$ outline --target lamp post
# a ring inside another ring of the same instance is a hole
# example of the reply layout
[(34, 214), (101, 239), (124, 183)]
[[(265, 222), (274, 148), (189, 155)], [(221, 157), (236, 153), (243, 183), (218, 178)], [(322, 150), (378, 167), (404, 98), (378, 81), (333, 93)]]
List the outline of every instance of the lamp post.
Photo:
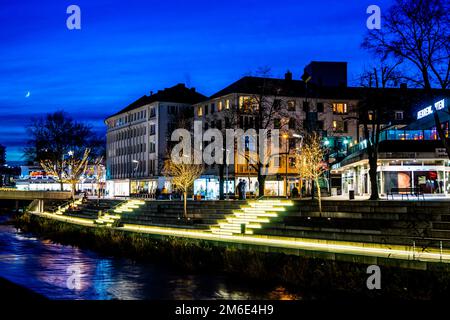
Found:
[(138, 182), (137, 175), (137, 171), (139, 167), (140, 163), (140, 161), (138, 160), (133, 159), (132, 162), (132, 163), (136, 164), (136, 166), (133, 171), (134, 171), (134, 175), (136, 186), (136, 194), (137, 192), (138, 187), (137, 186)]
[(229, 200), (229, 192), (228, 188), (229, 180), (228, 182), (229, 176), (229, 154), (230, 150), (225, 148), (222, 148), (222, 150), (226, 152), (226, 168), (225, 166), (226, 174), (226, 179), (225, 177), (226, 183), (225, 181), (226, 185), (226, 199)]
[(288, 163), (289, 145), (289, 139), (288, 141), (289, 135), (287, 134), (283, 134), (283, 139), (284, 137), (286, 145), (285, 160), (285, 197), (288, 198)]

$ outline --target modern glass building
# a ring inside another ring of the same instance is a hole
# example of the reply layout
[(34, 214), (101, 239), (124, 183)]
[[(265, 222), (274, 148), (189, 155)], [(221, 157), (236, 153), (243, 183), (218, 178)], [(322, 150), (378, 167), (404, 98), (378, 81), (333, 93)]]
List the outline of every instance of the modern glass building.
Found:
[[(377, 174), (378, 184), (380, 194), (387, 194), (392, 188), (419, 188), (424, 194), (433, 195), (450, 195), (450, 164), (449, 157), (436, 129), (436, 123), (435, 118), (432, 114), (438, 110), (438, 117), (447, 140), (449, 136), (449, 127), (450, 115), (445, 111), (448, 107), (447, 100), (443, 99), (435, 103), (436, 109), (428, 107), (421, 109), (417, 112), (417, 120), (402, 129), (386, 130), (380, 133)], [(369, 161), (367, 155), (367, 141), (363, 140), (358, 144), (350, 147), (348, 156), (340, 162), (332, 166), (332, 174), (340, 174), (342, 178), (341, 189), (343, 195), (354, 189), (356, 195), (370, 194)]]

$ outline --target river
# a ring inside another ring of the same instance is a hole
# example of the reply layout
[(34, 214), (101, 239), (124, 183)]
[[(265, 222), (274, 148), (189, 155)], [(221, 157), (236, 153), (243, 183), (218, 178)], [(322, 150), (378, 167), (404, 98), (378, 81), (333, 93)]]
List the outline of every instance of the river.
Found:
[[(57, 244), (50, 241), (40, 239), (31, 234), (26, 234), (7, 223), (8, 217), (3, 214), (0, 218), (0, 277), (11, 281), (51, 299), (123, 300), (176, 299), (295, 299), (299, 297), (291, 294), (281, 287), (258, 287), (253, 283), (247, 283), (229, 276), (214, 273), (202, 274), (196, 274), (181, 272), (161, 264), (136, 262), (128, 259), (104, 256), (91, 251), (69, 246)], [(80, 275), (78, 282), (72, 282), (74, 273)]]

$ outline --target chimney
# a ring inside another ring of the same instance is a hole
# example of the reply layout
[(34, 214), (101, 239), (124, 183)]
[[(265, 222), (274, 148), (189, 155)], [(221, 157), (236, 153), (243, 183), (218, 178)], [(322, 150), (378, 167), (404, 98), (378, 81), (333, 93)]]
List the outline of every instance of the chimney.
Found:
[(407, 83), (401, 83), (400, 86), (401, 89), (407, 89)]
[(292, 72), (291, 72), (288, 70), (285, 74), (285, 80), (287, 81), (291, 81), (292, 79)]
[(195, 93), (196, 92), (196, 88), (195, 87), (191, 87), (191, 89), (190, 90)]
[(154, 95), (153, 94), (153, 91), (150, 91), (150, 96)]

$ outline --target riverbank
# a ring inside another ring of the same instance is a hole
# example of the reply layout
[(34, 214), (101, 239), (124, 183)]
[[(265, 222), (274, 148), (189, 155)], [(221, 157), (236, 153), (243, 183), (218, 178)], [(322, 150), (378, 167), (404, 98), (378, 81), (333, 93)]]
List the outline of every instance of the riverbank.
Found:
[(230, 275), (243, 281), (261, 282), (282, 285), (293, 291), (305, 291), (312, 292), (312, 298), (327, 299), (345, 298), (362, 299), (370, 298), (381, 299), (429, 299), (450, 297), (450, 280), (447, 272), (436, 267), (434, 271), (408, 270), (391, 267), (382, 267), (382, 290), (371, 291), (367, 289), (367, 265), (363, 264), (339, 261), (330, 261), (314, 258), (301, 257), (279, 253), (270, 253), (244, 248), (213, 246), (209, 241), (172, 237), (168, 236), (156, 238), (149, 235), (104, 228), (88, 228), (26, 214), (19, 217), (16, 221), (17, 226), (26, 231), (56, 242), (91, 249), (107, 255), (131, 258), (135, 260), (155, 261), (167, 263), (183, 270), (206, 273), (212, 270)]

